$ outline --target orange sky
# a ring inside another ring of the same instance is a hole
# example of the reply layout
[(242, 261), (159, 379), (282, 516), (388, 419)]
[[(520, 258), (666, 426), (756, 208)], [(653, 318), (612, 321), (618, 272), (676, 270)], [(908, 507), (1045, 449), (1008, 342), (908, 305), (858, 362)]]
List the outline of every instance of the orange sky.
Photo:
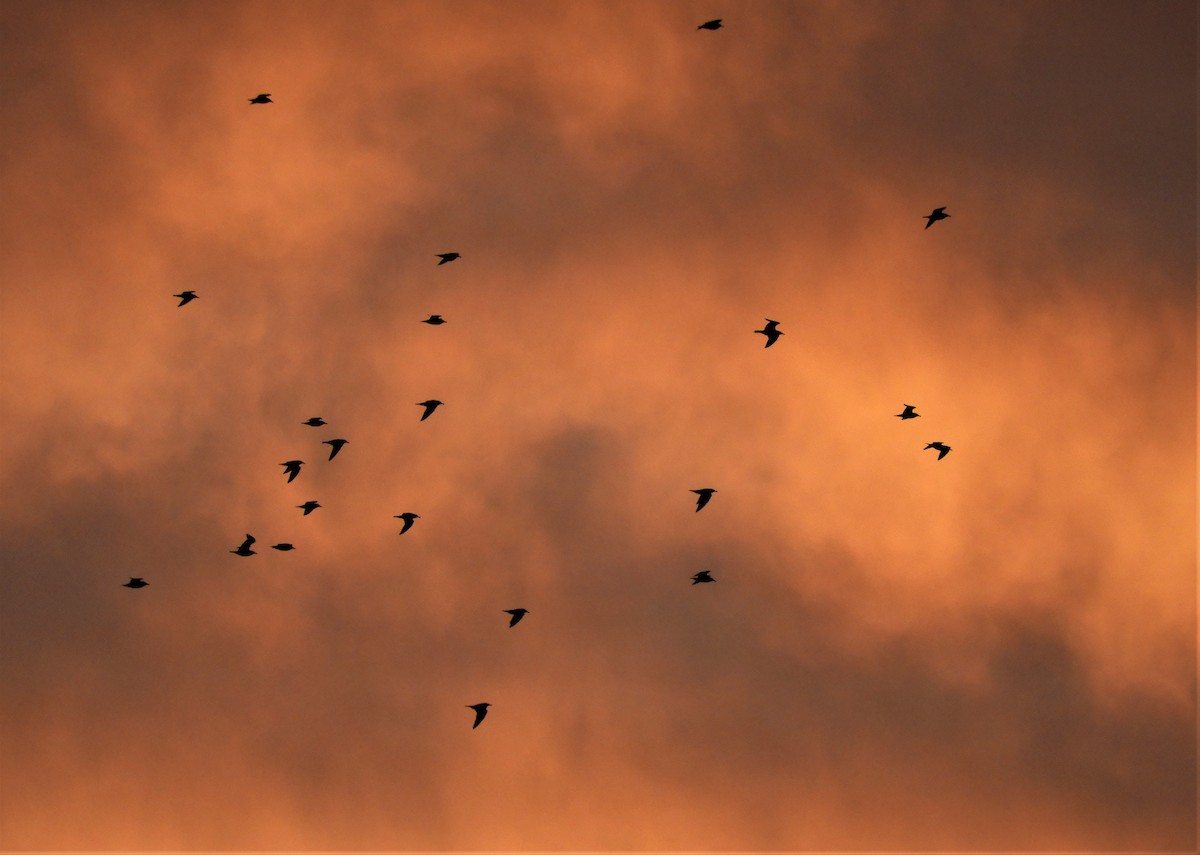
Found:
[[(4, 3), (0, 301), (0, 556), (0, 850), (1188, 850), (1196, 844), (1196, 6), (1190, 2), (689, 2), (221, 3)], [(769, 351), (753, 332), (775, 318), (785, 336)], [(230, 556), (247, 531), (259, 538), (255, 557)], [(952, 216), (926, 231), (922, 217), (940, 205)], [(699, 515), (691, 488), (719, 489)], [(467, 703), (493, 704), (474, 732)], [(942, 462), (922, 446), (937, 439), (954, 447)], [(395, 513), (421, 514), (401, 540)], [(322, 439), (351, 441), (332, 463)], [(201, 298), (181, 309), (171, 295), (187, 288)], [(277, 464), (307, 461), (292, 484)], [(415, 403), (446, 402), (426, 423)], [(511, 631), (503, 608), (531, 610)], [(893, 418), (909, 402), (923, 418)]]

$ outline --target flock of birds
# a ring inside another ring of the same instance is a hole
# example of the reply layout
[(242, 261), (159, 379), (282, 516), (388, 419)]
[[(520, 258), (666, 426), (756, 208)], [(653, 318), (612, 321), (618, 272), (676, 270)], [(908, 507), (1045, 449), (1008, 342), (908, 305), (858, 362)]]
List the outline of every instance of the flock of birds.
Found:
[[(779, 321), (766, 318), (764, 328), (752, 331), (766, 338), (765, 348), (773, 346), (784, 333), (778, 329)], [(695, 511), (699, 512), (708, 505), (717, 490), (713, 488), (698, 488), (690, 491), (698, 495)], [(294, 459), (281, 463), (289, 484), (299, 475), (305, 461)], [(472, 729), (477, 728), (487, 715), (491, 703), (482, 702), (465, 706), (475, 712)], [(252, 548), (257, 539), (248, 533), (244, 541), (230, 553), (243, 557), (248, 557), (256, 554)], [(424, 408), (419, 421), (427, 420), (444, 402), (434, 399), (416, 403)], [(403, 521), (400, 536), (410, 530), (420, 515), (412, 512), (406, 512), (392, 517)], [(322, 441), (331, 447), (328, 460), (332, 461), (349, 441), (342, 437)], [(503, 609), (510, 617), (508, 627), (515, 627), (530, 611), (524, 608)], [(951, 217), (945, 211), (945, 207), (938, 207), (925, 217), (927, 230), (936, 222)], [(937, 460), (943, 459), (952, 448), (939, 440), (925, 445), (924, 450), (937, 450)], [(200, 297), (194, 290), (186, 290), (173, 296), (179, 299), (178, 307), (185, 306)], [(716, 582), (709, 570), (701, 570), (691, 577), (692, 585)], [(459, 252), (436, 253), (438, 267), (462, 258)], [(914, 405), (905, 404), (902, 412), (895, 415), (903, 421), (920, 417)], [(318, 501), (310, 500), (296, 507), (306, 516), (322, 506)], [(723, 19), (714, 19), (698, 25), (699, 30), (716, 30), (721, 28)], [(250, 104), (273, 104), (270, 93), (261, 93), (249, 100)], [(123, 586), (134, 589), (146, 587), (149, 583), (139, 577), (133, 577)], [(420, 322), (435, 326), (445, 324), (446, 320), (439, 314), (433, 314)], [(323, 427), (328, 423), (318, 415), (300, 423), (312, 427)], [(289, 551), (295, 548), (292, 543), (275, 543), (271, 548), (281, 551)]]

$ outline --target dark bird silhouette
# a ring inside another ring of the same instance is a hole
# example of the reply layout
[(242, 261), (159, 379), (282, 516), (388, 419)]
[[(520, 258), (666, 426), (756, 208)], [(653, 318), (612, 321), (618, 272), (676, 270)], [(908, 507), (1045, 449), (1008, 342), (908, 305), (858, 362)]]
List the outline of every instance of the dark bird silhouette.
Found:
[(293, 544), (289, 543), (280, 543), (272, 546), (272, 548), (281, 551), (290, 551), (295, 548)]
[(438, 266), (451, 262), (460, 258), (462, 256), (457, 252), (450, 252), (446, 253), (441, 253), (436, 256), (442, 259), (438, 262)]
[(523, 608), (512, 609), (504, 610), (504, 612), (511, 615), (511, 618), (509, 626), (510, 628), (516, 625), (528, 612), (528, 610)]
[(322, 506), (316, 500), (310, 500), (301, 505), (296, 507), (303, 510), (303, 515), (309, 515), (314, 510)]
[(253, 98), (247, 100), (252, 104), (258, 104), (273, 103), (269, 93), (262, 93)]
[(440, 314), (432, 314), (430, 317), (420, 322), (432, 325), (441, 325), (447, 323)]
[(709, 488), (691, 490), (691, 492), (698, 494), (699, 497), (697, 503), (696, 512), (698, 512), (707, 505), (711, 498), (713, 493), (717, 492), (717, 490)]
[(193, 300), (198, 299), (198, 296), (194, 290), (187, 290), (171, 296), (181, 299), (177, 307), (181, 307)]
[(757, 334), (763, 334), (767, 339), (765, 346), (768, 348), (774, 344), (783, 333), (776, 328), (779, 322), (769, 319), (765, 319), (767, 322), (764, 329), (753, 331)]
[(487, 714), (490, 703), (478, 703), (471, 705), (467, 705), (467, 708), (473, 709), (475, 712), (475, 719), (471, 729), (477, 728)]
[(416, 405), (426, 407), (419, 421), (425, 421), (435, 410), (439, 406), (444, 403), (439, 400), (432, 399), (419, 403)]
[(129, 582), (122, 584), (126, 587), (135, 589), (144, 587), (148, 585), (142, 578), (136, 577), (131, 577)]
[(711, 575), (710, 571), (700, 571), (692, 576), (692, 584), (694, 585), (704, 583), (714, 582), (716, 581)]
[(938, 450), (938, 455), (937, 460), (941, 459), (952, 449), (940, 441), (927, 444), (923, 450), (934, 449)]
[(723, 19), (715, 19), (706, 22), (698, 26), (697, 29), (712, 30), (716, 30), (721, 28)]
[(256, 554), (253, 550), (250, 549), (251, 545), (255, 543), (255, 538), (248, 533), (244, 542), (235, 550), (229, 550), (234, 554), (245, 557)]
[(328, 423), (320, 417), (313, 417), (302, 423), (309, 426), (318, 427), (323, 426)]
[(915, 412), (915, 406), (906, 404), (902, 413), (895, 415), (903, 420), (919, 417), (921, 415)]
[(331, 451), (328, 459), (331, 460), (335, 457), (344, 445), (348, 443), (348, 441), (344, 439), (335, 439), (331, 440), (323, 441), (323, 444), (331, 444)]
[(412, 512), (406, 512), (400, 515), (395, 515), (394, 518), (402, 519), (404, 522), (401, 530), (398, 534), (402, 535), (412, 527), (414, 520), (419, 519), (419, 515)]
[(945, 213), (945, 207), (934, 208), (931, 214), (926, 216), (927, 222), (926, 229), (928, 229), (934, 222), (951, 217)]
[(305, 462), (299, 460), (291, 460), (279, 464), (285, 468), (285, 472), (288, 476), (288, 483), (292, 482), (297, 475), (299, 474), (301, 465)]

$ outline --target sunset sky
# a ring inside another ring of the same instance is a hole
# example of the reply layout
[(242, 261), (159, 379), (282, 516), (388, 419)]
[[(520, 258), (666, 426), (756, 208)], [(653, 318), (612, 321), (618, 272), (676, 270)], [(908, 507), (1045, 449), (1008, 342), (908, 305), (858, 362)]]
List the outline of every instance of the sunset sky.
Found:
[[(1197, 583), (1196, 4), (1190, 0), (1122, 2), (614, 0), (351, 2), (5, 2), (0, 7), (0, 282), (0, 850), (922, 851), (1191, 850), (1196, 846)], [(769, 317), (785, 335), (768, 350), (757, 330)], [(477, 730), (466, 704), (493, 704)], [(926, 230), (924, 216), (943, 205), (951, 216)], [(701, 513), (690, 489), (718, 489)], [(446, 402), (424, 422), (417, 401)], [(257, 555), (231, 555), (249, 532)], [(306, 461), (290, 484), (279, 463)], [(530, 610), (511, 630), (503, 609)], [(350, 442), (328, 462), (327, 438)], [(421, 517), (398, 538), (403, 511)]]

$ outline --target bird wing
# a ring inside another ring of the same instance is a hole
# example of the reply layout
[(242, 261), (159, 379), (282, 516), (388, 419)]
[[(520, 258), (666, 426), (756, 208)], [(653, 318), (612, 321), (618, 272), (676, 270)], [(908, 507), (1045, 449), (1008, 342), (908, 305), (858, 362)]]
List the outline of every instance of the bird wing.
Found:
[(938, 460), (942, 459), (951, 449), (944, 446), (939, 449)]

